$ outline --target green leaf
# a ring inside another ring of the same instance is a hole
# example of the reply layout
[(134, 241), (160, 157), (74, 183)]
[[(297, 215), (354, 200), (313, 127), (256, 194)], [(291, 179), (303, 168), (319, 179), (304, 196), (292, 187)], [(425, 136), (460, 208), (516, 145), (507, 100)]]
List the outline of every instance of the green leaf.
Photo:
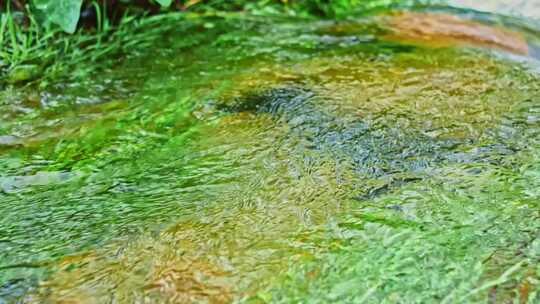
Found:
[(79, 19), (82, 2), (82, 0), (33, 0), (35, 7), (43, 12), (46, 17), (46, 22), (50, 22), (56, 24), (62, 28), (65, 32), (72, 33), (76, 30), (77, 23)]
[(163, 7), (169, 7), (171, 5), (172, 1), (173, 0), (156, 0), (156, 2), (157, 2)]

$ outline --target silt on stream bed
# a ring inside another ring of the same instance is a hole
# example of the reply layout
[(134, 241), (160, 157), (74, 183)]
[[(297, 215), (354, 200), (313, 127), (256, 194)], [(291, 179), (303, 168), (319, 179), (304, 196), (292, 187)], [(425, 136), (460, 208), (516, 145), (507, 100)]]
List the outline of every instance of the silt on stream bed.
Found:
[[(511, 300), (534, 303), (540, 298), (540, 240), (539, 236), (540, 156), (540, 85), (534, 59), (493, 50), (451, 45), (443, 46), (390, 38), (385, 13), (340, 22), (258, 18), (244, 16), (187, 18), (177, 29), (166, 31), (153, 52), (139, 54), (106, 69), (95, 79), (54, 86), (41, 92), (14, 89), (2, 91), (0, 133), (0, 303), (207, 302), (359, 303), (502, 302)], [(529, 31), (523, 36), (530, 41), (538, 33)]]

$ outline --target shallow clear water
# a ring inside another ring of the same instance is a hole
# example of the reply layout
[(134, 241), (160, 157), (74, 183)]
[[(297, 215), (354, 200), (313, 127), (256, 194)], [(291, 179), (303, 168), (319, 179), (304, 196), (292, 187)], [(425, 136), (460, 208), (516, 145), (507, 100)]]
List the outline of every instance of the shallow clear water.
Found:
[(540, 261), (539, 167), (540, 85), (534, 47), (538, 36), (533, 21), (437, 6), (435, 10), (481, 21), (498, 32), (500, 24), (531, 48), (525, 53), (473, 36), (457, 36), (442, 43), (403, 33), (386, 10), (338, 22), (243, 16), (185, 18), (175, 29), (166, 31), (150, 52), (128, 56), (93, 79), (52, 86), (43, 90), (7, 90), (1, 93), (0, 164), (0, 301), (93, 303), (98, 302), (310, 302), (449, 302), (522, 300), (532, 303), (539, 299)]

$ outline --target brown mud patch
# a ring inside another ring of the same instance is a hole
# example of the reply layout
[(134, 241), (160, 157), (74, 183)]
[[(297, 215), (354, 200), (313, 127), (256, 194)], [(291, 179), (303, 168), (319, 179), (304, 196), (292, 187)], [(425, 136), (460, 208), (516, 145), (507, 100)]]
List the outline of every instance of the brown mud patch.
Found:
[(25, 299), (24, 303), (105, 303), (109, 302), (134, 303), (154, 303), (164, 301), (168, 303), (228, 303), (232, 301), (232, 284), (225, 279), (229, 274), (207, 258), (188, 255), (183, 249), (173, 246), (167, 242), (163, 243), (150, 236), (146, 236), (135, 242), (115, 248), (113, 244), (106, 246), (113, 252), (108, 254), (102, 252), (92, 251), (76, 255), (65, 257), (58, 263), (58, 270), (50, 280), (41, 283), (36, 292)]
[(474, 21), (464, 19), (460, 17), (448, 14), (440, 13), (406, 12), (400, 12), (392, 15), (387, 19), (391, 28), (391, 33), (384, 38), (392, 40), (424, 44), (437, 47), (444, 47), (456, 45), (466, 45), (500, 49), (522, 55), (529, 55), (529, 48), (526, 39), (522, 34), (500, 27), (487, 25)]

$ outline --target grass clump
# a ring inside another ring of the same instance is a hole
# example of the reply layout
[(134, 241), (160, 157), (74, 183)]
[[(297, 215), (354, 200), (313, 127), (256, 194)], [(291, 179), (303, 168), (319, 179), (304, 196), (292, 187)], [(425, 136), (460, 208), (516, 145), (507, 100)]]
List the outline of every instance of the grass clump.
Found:
[[(94, 2), (84, 6), (83, 11), (92, 16), (89, 20), (79, 20), (79, 25), (73, 34), (67, 34), (62, 27), (50, 22), (44, 22), (43, 13), (28, 5), (24, 11), (11, 9), (8, 2), (5, 12), (0, 12), (0, 74), (0, 85), (32, 83), (38, 80), (45, 80), (44, 85), (50, 80), (74, 76), (86, 76), (106, 63), (145, 48), (152, 48), (153, 42), (162, 37), (163, 33), (178, 25), (179, 20), (191, 17), (191, 13), (216, 16), (234, 12), (248, 15), (285, 16), (300, 18), (342, 18), (354, 11), (368, 10), (374, 7), (382, 7), (401, 2), (393, 0), (377, 0), (371, 1), (349, 0), (330, 1), (324, 0), (297, 1), (275, 0), (245, 1), (231, 1), (211, 0), (209, 1), (181, 1), (168, 8), (157, 9), (150, 5), (139, 7), (124, 6), (116, 9), (105, 2)], [(55, 18), (62, 21), (62, 13)], [(179, 39), (190, 39), (183, 37)]]
[(63, 78), (69, 78), (86, 77), (108, 63), (128, 54), (132, 54), (140, 50), (151, 47), (153, 42), (176, 22), (184, 17), (178, 13), (163, 15), (149, 16), (142, 18), (130, 15), (123, 16), (118, 24), (113, 26), (106, 19), (102, 19), (99, 26), (94, 31), (86, 31), (82, 29), (72, 35), (67, 35), (60, 30), (51, 26), (43, 27), (32, 18), (26, 26), (17, 21), (17, 13), (0, 14), (0, 43), (3, 47), (0, 51), (0, 72), (3, 76), (4, 84), (10, 84), (33, 83), (40, 79), (42, 87), (47, 85), (48, 81)]

